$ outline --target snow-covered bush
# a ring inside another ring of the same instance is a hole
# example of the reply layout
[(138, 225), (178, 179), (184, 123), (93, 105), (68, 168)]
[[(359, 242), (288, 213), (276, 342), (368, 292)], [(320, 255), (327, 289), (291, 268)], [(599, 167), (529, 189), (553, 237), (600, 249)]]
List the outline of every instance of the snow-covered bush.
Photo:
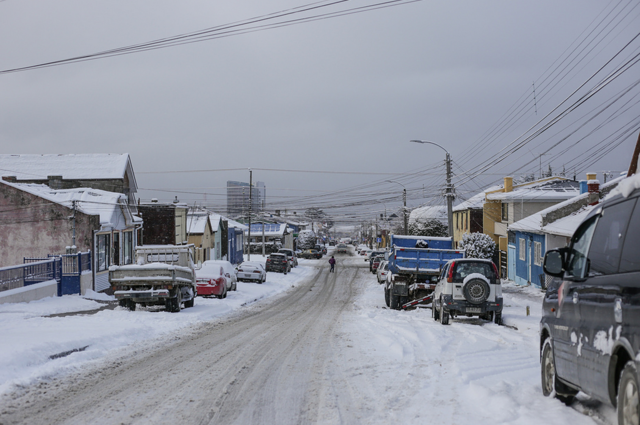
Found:
[(466, 251), (466, 257), (486, 259), (492, 259), (496, 248), (496, 244), (490, 236), (486, 234), (475, 232), (477, 233), (465, 234), (464, 233), (460, 247)]
[(315, 232), (308, 230), (304, 230), (299, 233), (297, 240), (297, 249), (311, 249), (315, 247), (317, 238)]

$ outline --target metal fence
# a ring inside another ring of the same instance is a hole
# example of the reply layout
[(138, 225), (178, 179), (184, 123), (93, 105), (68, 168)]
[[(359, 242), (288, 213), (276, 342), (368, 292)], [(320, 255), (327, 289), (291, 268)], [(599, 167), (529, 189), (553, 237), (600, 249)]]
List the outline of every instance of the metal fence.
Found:
[[(76, 254), (50, 255), (46, 258), (23, 258), (24, 264), (8, 267), (0, 268), (0, 292), (8, 290), (20, 288), (39, 283), (52, 280), (56, 280), (58, 284), (58, 295), (65, 293), (80, 293), (79, 278), (82, 273), (91, 269), (91, 252), (85, 252)], [(70, 292), (64, 289), (65, 285), (65, 281), (73, 281), (73, 288)], [(77, 285), (74, 283), (77, 279)]]
[(53, 280), (60, 282), (61, 274), (61, 262), (59, 258), (50, 258), (48, 259), (29, 259), (30, 261), (25, 264), (21, 265), (0, 268), (0, 292), (12, 289), (15, 289), (46, 281)]

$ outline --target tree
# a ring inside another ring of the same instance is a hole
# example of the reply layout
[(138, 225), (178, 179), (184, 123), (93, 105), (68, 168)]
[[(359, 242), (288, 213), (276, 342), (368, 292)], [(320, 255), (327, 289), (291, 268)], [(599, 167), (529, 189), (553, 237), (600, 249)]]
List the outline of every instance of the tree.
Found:
[(417, 220), (413, 222), (408, 225), (408, 235), (421, 236), (444, 237), (448, 236), (448, 226), (444, 224), (440, 221), (436, 219), (428, 219), (424, 220)]
[(316, 243), (316, 235), (314, 231), (308, 230), (304, 230), (299, 233), (297, 239), (297, 249), (311, 249), (315, 247)]
[(461, 243), (461, 248), (466, 251), (466, 257), (486, 259), (492, 259), (496, 248), (496, 244), (490, 236), (486, 234), (475, 232), (477, 233), (464, 234)]

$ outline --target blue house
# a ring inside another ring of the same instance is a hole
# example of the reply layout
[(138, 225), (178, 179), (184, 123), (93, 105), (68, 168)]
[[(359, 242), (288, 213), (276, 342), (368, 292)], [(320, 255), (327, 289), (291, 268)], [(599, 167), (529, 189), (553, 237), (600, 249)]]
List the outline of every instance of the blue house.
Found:
[(230, 219), (226, 218), (228, 225), (228, 249), (229, 261), (233, 264), (241, 264), (244, 260), (243, 252), (244, 242), (244, 231), (249, 227)]
[(597, 187), (597, 191), (590, 193), (586, 192), (587, 188), (581, 189), (581, 194), (531, 215), (508, 226), (509, 236), (508, 252), (509, 270), (509, 279), (515, 281), (519, 285), (532, 285), (545, 288), (548, 277), (544, 274), (543, 265), (544, 256), (547, 250), (566, 246), (574, 232), (592, 208), (597, 204), (598, 200), (615, 188), (622, 177), (611, 181), (601, 187)]

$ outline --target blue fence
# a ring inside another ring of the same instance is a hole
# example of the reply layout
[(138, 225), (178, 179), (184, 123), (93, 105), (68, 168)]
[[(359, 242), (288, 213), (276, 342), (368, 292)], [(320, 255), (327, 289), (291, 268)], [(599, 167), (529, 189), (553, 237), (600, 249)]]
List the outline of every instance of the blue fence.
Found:
[(84, 253), (59, 255), (57, 256), (51, 255), (47, 258), (23, 258), (24, 264), (15, 266), (0, 268), (0, 292), (24, 287), (43, 282), (53, 280), (57, 281), (58, 287), (58, 296), (69, 294), (80, 294), (80, 277), (83, 272), (91, 270), (91, 252)]

